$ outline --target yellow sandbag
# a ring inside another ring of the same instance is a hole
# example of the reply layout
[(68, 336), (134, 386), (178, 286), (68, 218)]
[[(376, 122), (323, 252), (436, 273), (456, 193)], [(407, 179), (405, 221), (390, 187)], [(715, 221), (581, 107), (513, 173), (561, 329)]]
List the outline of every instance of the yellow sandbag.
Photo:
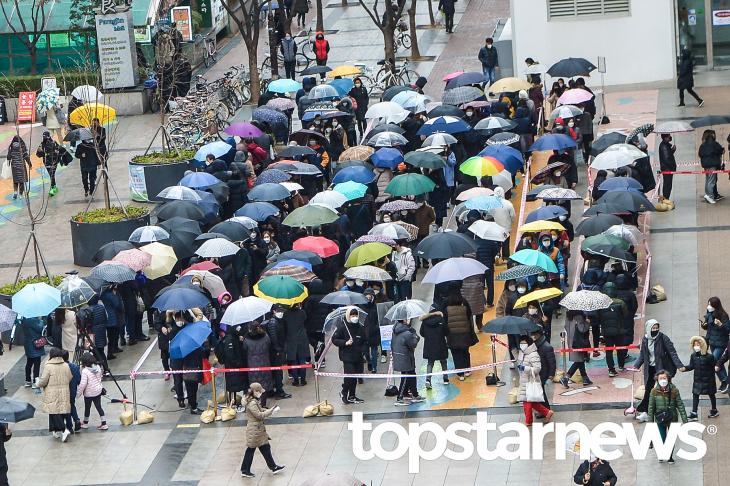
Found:
[(319, 403), (318, 405), (319, 411), (319, 415), (324, 416), (332, 416), (334, 412), (334, 406), (326, 400), (324, 401)]
[(634, 399), (639, 400), (643, 400), (645, 392), (645, 387), (644, 385), (640, 385), (640, 386), (635, 388), (634, 397)]
[(553, 378), (553, 383), (560, 383), (560, 381), (562, 378), (564, 374), (565, 373), (561, 370), (557, 370), (554, 377)]
[(216, 417), (215, 411), (211, 408), (209, 408), (204, 411), (201, 414), (200, 418), (201, 422), (206, 424), (214, 422)]
[(672, 210), (676, 209), (675, 208), (675, 203), (669, 199), (664, 199), (663, 202), (671, 207)]
[(579, 370), (576, 370), (576, 371), (572, 377), (570, 377), (570, 380), (574, 383), (583, 383), (583, 380), (582, 375), (581, 375)]
[(153, 422), (154, 420), (154, 415), (153, 413), (149, 411), (143, 410), (138, 415), (137, 425), (138, 424), (148, 424)]
[(656, 211), (661, 212), (665, 212), (669, 211), (673, 208), (672, 207), (664, 202), (657, 202), (659, 203), (655, 204)]
[(655, 296), (658, 302), (666, 301), (667, 299), (666, 292), (664, 288), (661, 284), (657, 284), (652, 287), (652, 292)]
[(228, 397), (226, 392), (222, 392), (217, 395), (217, 402), (222, 404), (228, 402)]
[(133, 422), (133, 412), (130, 410), (126, 410), (126, 406), (122, 412), (121, 412), (119, 417), (120, 421), (123, 426), (130, 426)]
[(229, 421), (235, 419), (236, 415), (236, 410), (234, 407), (234, 403), (232, 400), (231, 403), (226, 407), (222, 408), (221, 413), (221, 420), (225, 422), (225, 421)]
[(319, 411), (319, 406), (317, 405), (312, 405), (306, 407), (303, 412), (303, 418), (305, 418), (314, 417), (318, 415)]
[(519, 388), (517, 387), (513, 387), (508, 393), (508, 401), (510, 404), (514, 404), (518, 403), (519, 399)]

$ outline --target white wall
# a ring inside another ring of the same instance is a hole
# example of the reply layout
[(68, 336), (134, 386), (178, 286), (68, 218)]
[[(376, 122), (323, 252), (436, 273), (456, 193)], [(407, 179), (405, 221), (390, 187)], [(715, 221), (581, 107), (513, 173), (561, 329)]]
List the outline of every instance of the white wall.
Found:
[[(552, 64), (566, 57), (583, 57), (598, 65), (597, 56), (605, 56), (607, 69), (605, 80), (607, 85), (641, 83), (667, 80), (675, 77), (675, 45), (673, 0), (631, 0), (631, 16), (598, 18), (586, 17), (548, 21), (547, 0), (511, 0), (511, 9), (514, 62), (518, 77), (524, 77), (524, 58), (531, 57), (543, 65), (546, 71)], [(586, 79), (588, 85), (600, 85), (600, 75), (595, 71), (596, 75)], [(549, 76), (545, 81), (548, 87), (553, 83)]]

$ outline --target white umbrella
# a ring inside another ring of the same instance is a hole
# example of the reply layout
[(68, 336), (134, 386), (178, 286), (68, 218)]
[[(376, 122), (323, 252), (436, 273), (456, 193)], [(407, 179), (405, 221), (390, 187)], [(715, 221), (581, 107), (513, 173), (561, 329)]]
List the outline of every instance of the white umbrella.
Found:
[(512, 176), (509, 171), (504, 170), (499, 173), (493, 176), (492, 177), (492, 182), (496, 185), (502, 187), (506, 191), (512, 189), (513, 185), (512, 180)]
[(210, 272), (211, 271), (199, 270), (190, 270), (185, 273), (186, 277), (189, 275), (199, 280), (202, 287), (208, 290), (215, 299), (227, 291), (224, 283), (221, 277)]
[(480, 238), (486, 240), (502, 242), (506, 240), (509, 236), (509, 232), (504, 228), (495, 222), (482, 220), (477, 220), (467, 229)]
[(214, 238), (204, 242), (196, 252), (196, 254), (204, 258), (211, 258), (215, 257), (218, 258), (236, 254), (241, 248), (230, 241), (223, 238)]
[(367, 146), (380, 147), (390, 147), (402, 145), (406, 145), (408, 142), (406, 138), (399, 134), (395, 132), (382, 132), (374, 135), (367, 141)]
[(399, 302), (389, 309), (385, 316), (385, 318), (391, 321), (404, 320), (409, 320), (413, 318), (419, 317), (427, 313), (428, 313), (428, 305), (422, 301), (414, 299), (409, 299)]
[(480, 120), (473, 128), (477, 129), (500, 130), (514, 128), (516, 124), (513, 122), (504, 118), (492, 116)]
[(463, 191), (455, 198), (459, 201), (466, 201), (473, 198), (485, 196), (490, 196), (494, 195), (494, 191), (491, 189), (483, 187), (476, 187)]
[(573, 105), (564, 105), (557, 108), (551, 112), (550, 116), (550, 120), (553, 121), (559, 117), (564, 119), (571, 118), (579, 116), (583, 114), (583, 110)]
[(654, 132), (658, 134), (666, 134), (684, 132), (689, 132), (695, 130), (688, 122), (680, 121), (667, 121), (659, 124), (655, 126)]
[(270, 311), (273, 304), (272, 302), (262, 298), (254, 296), (248, 296), (235, 301), (228, 306), (220, 322), (229, 325), (235, 325), (253, 321), (263, 316)]
[(254, 229), (258, 227), (258, 223), (253, 219), (246, 216), (233, 216), (226, 221), (234, 222), (242, 225), (248, 229)]
[(303, 190), (304, 188), (303, 186), (297, 183), (293, 182), (283, 181), (285, 182), (280, 182), (281, 185), (287, 188), (290, 192)]
[(371, 235), (384, 236), (394, 240), (401, 240), (405, 239), (409, 241), (414, 239), (408, 231), (404, 227), (394, 223), (382, 223), (375, 226), (367, 233)]
[(327, 206), (336, 209), (340, 207), (348, 201), (347, 197), (341, 193), (333, 190), (326, 190), (318, 193), (310, 200), (310, 204), (319, 204)]
[(550, 188), (544, 190), (537, 194), (536, 198), (546, 200), (573, 200), (582, 199), (580, 195), (577, 194), (577, 192), (571, 189), (561, 188)]
[(619, 151), (610, 151), (606, 150), (594, 158), (590, 165), (592, 169), (599, 170), (615, 170), (621, 167), (627, 166), (633, 163), (635, 159), (632, 156), (625, 152)]
[(625, 224), (620, 224), (609, 227), (603, 234), (617, 236), (629, 242), (631, 245), (636, 246), (642, 242), (645, 238), (644, 236), (638, 228), (634, 226)]
[(619, 144), (614, 144), (608, 147), (604, 152), (615, 152), (624, 153), (632, 157), (634, 160), (645, 157), (648, 155), (635, 146), (630, 144), (624, 143)]
[(169, 233), (164, 229), (158, 226), (144, 226), (134, 230), (128, 239), (129, 242), (136, 243), (148, 243), (165, 240), (168, 240), (170, 237)]
[(449, 281), (461, 281), (469, 277), (476, 275), (482, 275), (489, 269), (484, 264), (472, 258), (460, 257), (453, 257), (438, 263), (431, 268), (423, 278), (422, 283), (436, 284)]
[(345, 277), (353, 279), (360, 279), (366, 281), (388, 281), (393, 279), (387, 271), (371, 265), (360, 265), (362, 266), (351, 267), (344, 272)]
[(439, 132), (427, 137), (422, 144), (422, 147), (429, 147), (433, 146), (444, 147), (458, 142), (456, 138), (452, 135), (447, 133)]
[(365, 115), (365, 119), (381, 119), (386, 123), (393, 123), (397, 124), (405, 120), (409, 115), (409, 111), (406, 110), (401, 106), (391, 101), (385, 101), (370, 106)]
[(195, 202), (201, 201), (202, 197), (194, 190), (185, 186), (178, 186), (170, 186), (162, 190), (157, 196), (159, 198), (171, 200), (183, 200)]
[(428, 97), (417, 92), (413, 91), (402, 91), (394, 96), (391, 101), (399, 105), (405, 109), (415, 113), (426, 112), (426, 105), (430, 100)]
[(76, 98), (86, 103), (95, 102), (99, 101), (104, 95), (102, 92), (95, 87), (90, 85), (83, 85), (77, 87), (72, 91), (71, 95)]
[(570, 292), (560, 301), (560, 305), (569, 310), (591, 311), (595, 311), (608, 308), (612, 304), (612, 299), (607, 295), (598, 291), (580, 290), (578, 291)]

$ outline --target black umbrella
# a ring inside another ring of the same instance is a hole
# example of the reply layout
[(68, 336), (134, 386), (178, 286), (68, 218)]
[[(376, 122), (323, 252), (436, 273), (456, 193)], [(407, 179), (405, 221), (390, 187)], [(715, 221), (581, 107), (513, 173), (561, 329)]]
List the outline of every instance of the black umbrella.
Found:
[(477, 72), (466, 72), (458, 76), (449, 80), (446, 85), (446, 89), (452, 89), (463, 86), (474, 85), (478, 85), (487, 81), (483, 73)]
[(200, 222), (192, 219), (181, 217), (173, 217), (162, 222), (157, 225), (171, 233), (176, 230), (181, 229), (194, 233), (198, 236), (201, 232)]
[(181, 200), (175, 200), (163, 203), (159, 205), (153, 210), (153, 214), (156, 216), (158, 221), (165, 221), (177, 217), (200, 221), (205, 219), (205, 212), (193, 202)]
[(321, 299), (321, 303), (325, 304), (340, 306), (367, 304), (368, 302), (367, 298), (361, 293), (349, 291), (337, 291), (335, 292), (331, 292)]
[(582, 58), (568, 58), (559, 61), (550, 67), (547, 72), (552, 77), (567, 77), (569, 78), (579, 76), (586, 76), (590, 75), (590, 72), (598, 68), (589, 61)]
[(230, 190), (229, 186), (224, 182), (220, 182), (204, 188), (201, 192), (206, 192), (212, 194), (219, 205), (224, 203), (228, 200), (229, 196)]
[(100, 294), (102, 290), (106, 283), (103, 279), (98, 278), (90, 276), (86, 276), (84, 277), (80, 277), (81, 279), (91, 286), (95, 293)]
[(322, 257), (313, 252), (307, 251), (293, 250), (283, 252), (277, 257), (276, 261), (283, 261), (292, 259), (306, 262), (312, 265), (319, 265), (323, 263)]
[(209, 233), (218, 233), (223, 235), (232, 241), (244, 241), (250, 238), (250, 231), (244, 226), (238, 223), (231, 221), (224, 221), (215, 225), (209, 229)]
[(526, 194), (526, 201), (534, 201), (537, 199), (537, 195), (544, 190), (549, 189), (559, 188), (559, 186), (548, 184), (544, 184), (533, 188)]
[(221, 238), (223, 238), (227, 240), (232, 241), (229, 237), (221, 233), (210, 232), (206, 232), (201, 234), (195, 238), (196, 243), (197, 242), (203, 242), (210, 239)]
[(476, 252), (477, 247), (475, 242), (462, 234), (455, 232), (441, 232), (429, 236), (425, 238), (417, 245), (416, 250), (417, 256), (427, 259), (444, 259), (454, 257), (462, 257), (466, 254)]
[(311, 66), (302, 71), (301, 74), (303, 76), (314, 74), (326, 73), (327, 72), (332, 71), (332, 68), (331, 68), (327, 66), (323, 66), (315, 65), (316, 66)]
[(135, 279), (136, 273), (124, 264), (105, 264), (103, 265), (99, 265), (93, 268), (90, 274), (92, 277), (103, 280), (110, 283), (122, 283), (127, 281), (131, 281)]
[(15, 423), (32, 418), (33, 418), (36, 409), (29, 403), (7, 397), (0, 397), (0, 422), (5, 423)]
[(318, 153), (312, 149), (308, 147), (295, 145), (291, 147), (291, 145), (286, 147), (278, 153), (279, 157), (289, 159), (293, 159), (298, 160), (305, 156), (315, 155)]
[(621, 206), (611, 203), (600, 203), (595, 204), (586, 210), (583, 214), (583, 216), (594, 216), (600, 214), (625, 214), (630, 212), (626, 210)]
[(531, 320), (523, 317), (511, 316), (505, 316), (491, 320), (482, 328), (482, 332), (486, 332), (496, 334), (525, 334), (539, 330), (542, 328), (538, 324)]
[(326, 144), (327, 140), (323, 134), (315, 130), (301, 129), (289, 135), (289, 141), (296, 141), (299, 145), (303, 146), (307, 145), (310, 139), (317, 139), (320, 144)]
[(381, 101), (391, 101), (393, 97), (394, 97), (399, 93), (405, 91), (416, 91), (410, 86), (399, 85), (397, 86), (393, 86), (386, 89), (383, 93), (381, 97)]
[(601, 136), (592, 143), (591, 148), (591, 155), (595, 157), (604, 151), (609, 147), (616, 144), (625, 143), (626, 141), (626, 135), (622, 133), (618, 132), (612, 131)]
[(179, 217), (176, 217), (159, 224), (170, 233), (169, 244), (174, 250), (177, 258), (186, 258), (192, 256), (195, 250), (195, 239), (200, 235), (201, 231), (199, 226), (196, 221), (191, 220)]
[(429, 119), (434, 118), (442, 116), (452, 116), (460, 118), (463, 118), (465, 115), (464, 111), (453, 105), (445, 104), (439, 105), (441, 106), (436, 107), (427, 113)]
[(711, 115), (707, 116), (701, 117), (690, 122), (690, 125), (694, 128), (698, 128), (710, 126), (726, 124), (730, 123), (730, 116), (725, 116)]
[(615, 245), (601, 244), (593, 245), (585, 251), (591, 254), (603, 256), (626, 262), (636, 263), (636, 255), (633, 254)]
[(401, 127), (392, 123), (387, 123), (385, 124), (378, 125), (368, 132), (366, 140), (370, 138), (374, 135), (379, 133), (388, 132), (394, 132), (402, 135), (406, 131)]
[(609, 191), (602, 196), (597, 202), (616, 206), (622, 208), (624, 211), (637, 212), (655, 211), (656, 210), (653, 204), (648, 200), (644, 194), (636, 191)]
[(122, 251), (136, 248), (132, 242), (115, 240), (104, 245), (99, 248), (92, 258), (92, 261), (97, 264), (107, 260), (112, 260), (116, 255)]
[(575, 227), (575, 235), (593, 236), (603, 232), (612, 226), (622, 224), (623, 221), (619, 217), (612, 214), (599, 214), (584, 220)]

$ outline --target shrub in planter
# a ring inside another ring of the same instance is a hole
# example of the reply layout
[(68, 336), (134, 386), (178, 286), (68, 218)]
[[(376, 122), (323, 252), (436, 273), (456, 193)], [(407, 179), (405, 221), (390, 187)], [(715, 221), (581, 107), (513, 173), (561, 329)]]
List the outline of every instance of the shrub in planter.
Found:
[(195, 151), (190, 150), (175, 152), (154, 152), (144, 155), (139, 155), (132, 158), (129, 164), (129, 181), (132, 200), (143, 202), (158, 201), (157, 194), (165, 188), (172, 185), (176, 185), (189, 167), (189, 161), (195, 156)]
[(106, 243), (116, 240), (126, 240), (135, 229), (149, 224), (149, 211), (145, 208), (134, 206), (126, 206), (126, 216), (121, 207), (102, 208), (76, 214), (70, 221), (74, 261), (76, 265), (89, 267), (94, 265), (92, 258), (98, 249)]
[[(12, 309), (12, 296), (21, 290), (26, 285), (43, 282), (55, 287), (61, 283), (63, 276), (53, 275), (49, 281), (47, 276), (24, 277), (18, 280), (17, 284), (10, 283), (0, 286), (0, 303)], [(15, 336), (15, 343), (22, 346), (23, 338), (22, 327), (18, 326)], [(10, 337), (11, 331), (2, 332), (2, 340), (7, 343)]]

